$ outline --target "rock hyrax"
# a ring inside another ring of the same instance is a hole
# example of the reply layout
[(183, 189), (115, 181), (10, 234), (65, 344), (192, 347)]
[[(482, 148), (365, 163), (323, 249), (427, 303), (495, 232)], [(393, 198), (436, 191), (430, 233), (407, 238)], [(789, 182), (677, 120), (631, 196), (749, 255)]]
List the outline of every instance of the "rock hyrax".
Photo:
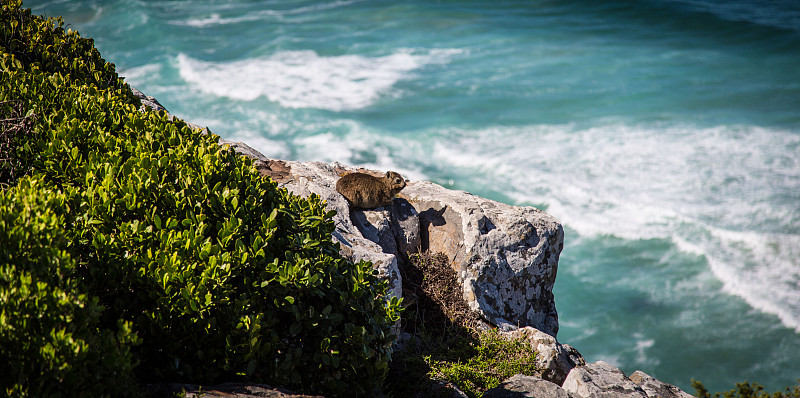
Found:
[(336, 184), (336, 190), (345, 197), (350, 204), (351, 208), (360, 209), (368, 209), (392, 204), (392, 198), (403, 189), (407, 185), (404, 179), (398, 172), (388, 171), (383, 178), (375, 177), (369, 174), (356, 172), (348, 174), (340, 178)]

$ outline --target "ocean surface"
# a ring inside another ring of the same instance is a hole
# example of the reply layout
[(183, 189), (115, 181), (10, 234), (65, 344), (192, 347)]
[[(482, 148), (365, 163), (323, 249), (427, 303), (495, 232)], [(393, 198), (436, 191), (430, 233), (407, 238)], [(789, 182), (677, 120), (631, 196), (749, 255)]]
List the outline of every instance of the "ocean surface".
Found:
[(565, 225), (566, 237), (555, 292), (561, 327), (558, 340), (575, 346), (589, 361), (606, 360), (629, 374), (638, 369), (692, 393), (691, 378), (703, 381), (711, 391), (729, 390), (739, 381), (759, 382), (774, 392), (800, 379), (800, 2), (793, 0), (666, 0), (396, 1), (41, 0), (24, 2), (38, 14), (63, 17), (70, 27), (91, 38), (129, 83), (156, 98), (175, 115), (209, 127), (224, 138), (245, 141), (266, 155), (283, 159), (332, 161), (400, 172), (408, 178), (428, 180), (510, 204), (539, 206)]

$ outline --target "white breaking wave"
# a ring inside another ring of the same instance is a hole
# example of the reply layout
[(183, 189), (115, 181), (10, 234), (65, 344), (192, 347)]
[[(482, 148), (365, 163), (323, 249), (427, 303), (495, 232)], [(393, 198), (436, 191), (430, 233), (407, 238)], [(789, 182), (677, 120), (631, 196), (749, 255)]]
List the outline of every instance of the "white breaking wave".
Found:
[(426, 65), (444, 63), (461, 50), (443, 49), (419, 52), (407, 50), (380, 57), (368, 57), (359, 55), (319, 56), (313, 51), (284, 51), (266, 57), (222, 63), (196, 60), (182, 53), (176, 58), (181, 78), (203, 92), (236, 100), (251, 101), (263, 96), (288, 108), (315, 108), (335, 111), (354, 110), (368, 107), (384, 95), (391, 95), (392, 88), (399, 80), (413, 77), (412, 72)]
[(442, 168), (457, 166), (520, 202), (545, 204), (548, 212), (583, 236), (610, 235), (632, 240), (656, 238), (673, 240), (677, 248), (706, 258), (713, 273), (724, 285), (724, 290), (742, 298), (753, 307), (778, 316), (785, 325), (800, 331), (800, 156), (800, 135), (793, 132), (746, 126), (723, 126), (711, 128), (697, 128), (689, 126), (632, 126), (610, 124), (600, 127), (581, 129), (571, 125), (548, 125), (508, 128), (491, 128), (478, 131), (454, 130), (436, 134), (445, 137), (434, 144), (433, 159)]

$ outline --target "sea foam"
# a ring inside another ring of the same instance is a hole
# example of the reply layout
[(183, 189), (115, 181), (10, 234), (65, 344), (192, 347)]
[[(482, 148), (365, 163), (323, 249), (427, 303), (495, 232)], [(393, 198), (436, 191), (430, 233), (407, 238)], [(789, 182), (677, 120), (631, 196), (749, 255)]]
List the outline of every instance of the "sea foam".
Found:
[(264, 97), (287, 108), (315, 108), (336, 111), (355, 110), (368, 107), (384, 95), (400, 95), (391, 89), (399, 81), (413, 76), (413, 71), (427, 65), (446, 62), (460, 50), (439, 49), (422, 51), (406, 50), (379, 57), (370, 57), (359, 55), (321, 56), (313, 51), (285, 51), (258, 58), (227, 62), (210, 62), (198, 60), (181, 53), (177, 58), (177, 64), (181, 78), (202, 92), (236, 100), (249, 101)]
[(796, 156), (800, 135), (787, 131), (748, 126), (722, 126), (703, 128), (688, 126), (632, 126), (610, 123), (590, 128), (580, 128), (573, 125), (541, 125), (509, 128), (501, 127), (471, 131), (455, 129), (436, 133), (443, 138), (434, 143), (434, 160), (441, 168), (455, 167), (469, 170), (479, 185), (492, 186), (522, 203), (542, 204), (566, 225), (584, 236), (608, 235), (630, 240), (663, 239), (673, 241), (677, 248), (706, 258), (713, 273), (724, 285), (725, 291), (740, 297), (753, 307), (778, 316), (785, 325), (800, 332), (800, 199), (800, 160)]

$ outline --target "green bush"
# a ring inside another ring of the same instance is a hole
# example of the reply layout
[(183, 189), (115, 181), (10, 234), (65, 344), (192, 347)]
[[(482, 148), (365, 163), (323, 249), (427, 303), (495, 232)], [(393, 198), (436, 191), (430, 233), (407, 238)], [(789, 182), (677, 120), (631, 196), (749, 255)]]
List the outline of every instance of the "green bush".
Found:
[[(64, 191), (63, 229), (64, 249), (75, 264), (69, 291), (97, 305), (97, 333), (130, 323), (131, 330), (142, 342), (130, 349), (139, 382), (174, 381), (212, 383), (236, 378), (282, 385), (301, 391), (364, 395), (377, 387), (385, 375), (390, 352), (390, 328), (398, 318), (399, 302), (385, 299), (386, 282), (379, 279), (369, 263), (351, 264), (342, 258), (332, 240), (332, 215), (317, 196), (305, 199), (294, 196), (257, 172), (249, 160), (219, 146), (217, 136), (201, 134), (163, 113), (139, 112), (127, 86), (120, 86), (112, 64), (104, 63), (95, 49), (54, 23), (14, 8), (19, 2), (3, 7), (3, 29), (25, 26), (24, 34), (3, 37), (0, 85), (0, 101), (23, 103), (25, 114), (37, 115), (32, 126), (34, 139), (15, 140), (14, 156), (32, 179)], [(74, 61), (57, 61), (52, 51), (62, 51), (73, 36), (78, 44), (67, 46)]]
[(722, 397), (727, 398), (800, 398), (800, 380), (797, 380), (799, 384), (791, 388), (787, 387), (784, 392), (779, 392), (769, 393), (764, 391), (764, 387), (757, 383), (750, 384), (750, 382), (736, 383), (736, 388), (727, 392), (711, 394), (700, 381), (692, 380), (692, 387), (696, 389), (695, 396), (702, 398), (718, 398)]
[(112, 329), (98, 329), (99, 317), (102, 310), (97, 299), (78, 292), (75, 279), (76, 263), (66, 249), (67, 243), (63, 226), (67, 204), (66, 195), (51, 189), (42, 188), (42, 183), (24, 178), (19, 185), (0, 194), (0, 272), (0, 385), (6, 396), (34, 397), (57, 396), (132, 396), (136, 391), (132, 376), (132, 361), (128, 348), (137, 342), (136, 336), (130, 332), (130, 323), (120, 322)]
[(43, 18), (32, 14), (30, 10), (21, 8), (22, 0), (4, 0), (0, 10), (0, 44), (6, 53), (27, 67), (35, 66), (49, 74), (60, 74), (68, 79), (97, 87), (112, 88), (122, 91), (127, 103), (138, 104), (138, 100), (134, 97), (126, 83), (116, 74), (114, 64), (105, 61), (95, 47), (92, 39), (81, 38), (78, 32), (64, 29), (64, 24), (61, 18)]
[(436, 379), (450, 382), (457, 386), (471, 397), (479, 397), (484, 391), (496, 387), (503, 381), (517, 374), (535, 374), (536, 369), (535, 360), (536, 353), (529, 343), (523, 339), (508, 339), (503, 337), (495, 330), (480, 332), (477, 342), (458, 351), (437, 356), (441, 359), (436, 359), (431, 355), (424, 357), (425, 361), (431, 368), (430, 375)]

